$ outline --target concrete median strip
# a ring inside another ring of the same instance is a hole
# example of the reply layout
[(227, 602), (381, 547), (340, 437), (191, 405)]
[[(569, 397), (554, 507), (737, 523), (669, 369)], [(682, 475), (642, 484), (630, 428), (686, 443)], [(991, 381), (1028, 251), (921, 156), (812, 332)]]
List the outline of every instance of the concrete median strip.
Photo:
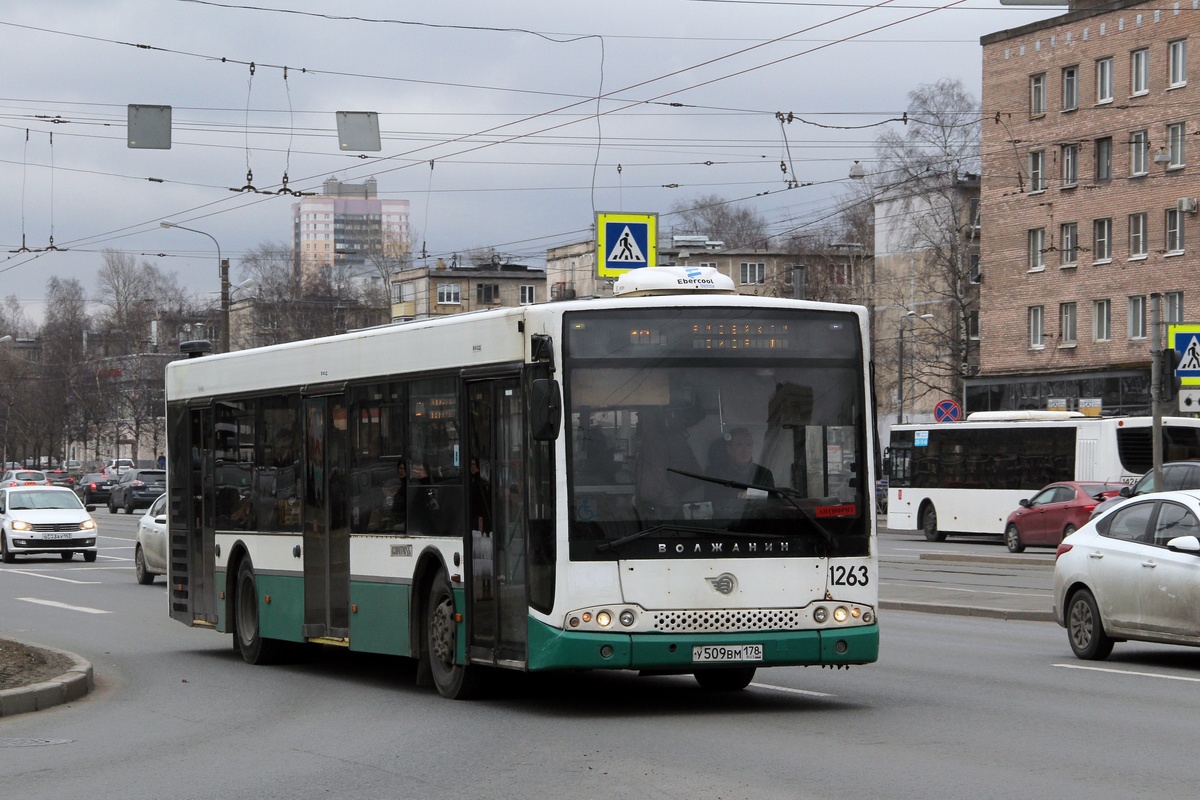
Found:
[(0, 717), (36, 711), (71, 702), (83, 698), (94, 688), (94, 671), (91, 663), (72, 653), (40, 645), (26, 645), (57, 654), (72, 664), (60, 675), (44, 681), (0, 691)]

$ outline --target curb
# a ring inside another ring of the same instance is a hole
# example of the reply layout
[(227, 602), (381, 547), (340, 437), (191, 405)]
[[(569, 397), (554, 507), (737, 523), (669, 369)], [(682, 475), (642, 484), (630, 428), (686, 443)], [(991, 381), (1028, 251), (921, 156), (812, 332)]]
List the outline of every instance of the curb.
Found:
[(1008, 620), (1056, 622), (1052, 611), (1020, 610), (965, 606), (949, 606), (937, 604), (905, 601), (880, 600), (879, 608), (936, 614), (990, 618)]
[(91, 663), (72, 653), (54, 648), (22, 642), (24, 644), (64, 656), (73, 662), (72, 667), (58, 677), (48, 681), (0, 691), (0, 717), (36, 711), (67, 703), (84, 697), (95, 687), (93, 667)]

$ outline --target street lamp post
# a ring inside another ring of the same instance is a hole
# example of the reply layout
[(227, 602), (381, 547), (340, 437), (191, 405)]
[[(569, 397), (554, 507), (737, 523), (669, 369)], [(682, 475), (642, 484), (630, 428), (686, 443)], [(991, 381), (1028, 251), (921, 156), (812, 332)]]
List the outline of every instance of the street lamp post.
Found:
[(932, 314), (917, 315), (915, 311), (909, 310), (900, 320), (898, 335), (897, 412), (897, 424), (904, 424), (904, 382), (905, 364), (904, 345), (906, 325), (910, 319), (929, 319), (934, 318)]
[(164, 228), (176, 228), (206, 236), (212, 240), (217, 250), (219, 266), (220, 282), (221, 331), (220, 336), (220, 352), (230, 352), (230, 289), (228, 260), (222, 258), (220, 245), (216, 238), (207, 232), (187, 227), (166, 221), (161, 221), (160, 226)]

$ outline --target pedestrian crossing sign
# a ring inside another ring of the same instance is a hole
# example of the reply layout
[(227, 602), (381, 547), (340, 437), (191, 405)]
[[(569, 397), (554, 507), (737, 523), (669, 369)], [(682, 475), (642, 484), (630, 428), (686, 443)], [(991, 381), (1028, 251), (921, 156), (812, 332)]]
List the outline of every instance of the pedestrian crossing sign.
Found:
[(612, 278), (617, 277), (632, 269), (657, 266), (657, 214), (597, 213), (597, 273), (599, 277)]
[(1200, 386), (1200, 325), (1188, 324), (1168, 325), (1168, 339), (1177, 359), (1174, 376), (1180, 379), (1182, 386)]

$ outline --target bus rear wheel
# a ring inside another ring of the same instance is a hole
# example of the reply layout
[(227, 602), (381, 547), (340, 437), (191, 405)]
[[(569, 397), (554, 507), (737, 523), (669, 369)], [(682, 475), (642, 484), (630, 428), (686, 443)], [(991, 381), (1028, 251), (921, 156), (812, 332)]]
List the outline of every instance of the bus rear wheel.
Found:
[(284, 643), (279, 641), (262, 637), (259, 630), (258, 599), (256, 579), (250, 559), (245, 557), (240, 563), (236, 579), (233, 609), (234, 638), (237, 649), (247, 663), (258, 665), (270, 664), (278, 661), (282, 654)]
[(439, 570), (430, 585), (425, 608), (423, 630), (424, 656), (427, 661), (432, 679), (439, 693), (448, 699), (467, 699), (478, 693), (481, 687), (481, 667), (456, 663), (458, 626), (452, 589), (444, 571)]
[(926, 539), (931, 542), (940, 542), (945, 540), (946, 534), (938, 529), (938, 523), (936, 510), (931, 504), (925, 510), (921, 517), (921, 525)]
[(731, 667), (702, 670), (698, 670), (693, 673), (695, 679), (702, 688), (708, 691), (737, 691), (746, 688), (751, 682), (756, 672), (756, 667)]

